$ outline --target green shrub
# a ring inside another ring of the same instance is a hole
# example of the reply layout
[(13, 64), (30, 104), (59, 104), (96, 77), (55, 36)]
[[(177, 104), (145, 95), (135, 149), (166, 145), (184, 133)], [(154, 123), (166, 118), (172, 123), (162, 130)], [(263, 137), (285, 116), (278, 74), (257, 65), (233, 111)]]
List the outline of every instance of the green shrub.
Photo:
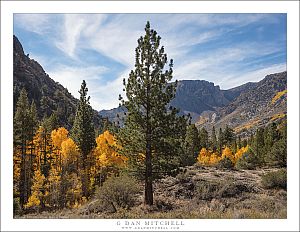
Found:
[(210, 200), (217, 197), (217, 193), (220, 188), (221, 184), (218, 182), (211, 182), (205, 181), (201, 180), (203, 181), (199, 181), (196, 186), (196, 191), (195, 195), (197, 199), (202, 200)]
[(187, 172), (180, 172), (180, 173), (176, 175), (176, 177), (179, 181), (181, 183), (185, 183), (189, 182), (190, 179), (186, 173)]
[(210, 200), (214, 198), (227, 198), (234, 197), (244, 192), (249, 192), (253, 191), (246, 185), (242, 183), (238, 183), (231, 179), (230, 179), (226, 181), (205, 181), (203, 180), (197, 183), (195, 195), (197, 199), (202, 200)]
[(285, 139), (281, 139), (281, 140), (275, 142), (270, 152), (267, 157), (267, 161), (268, 161), (270, 165), (284, 167), (286, 167), (287, 163), (287, 142)]
[(118, 177), (111, 177), (107, 179), (104, 183), (102, 187), (98, 188), (96, 191), (96, 198), (104, 205), (109, 205), (116, 209), (117, 211), (117, 208), (129, 208), (133, 206), (135, 202), (136, 194), (140, 193), (140, 189), (137, 181), (131, 177), (127, 175), (122, 175)]
[(234, 166), (238, 169), (250, 169), (250, 170), (255, 168), (256, 167), (258, 163), (257, 158), (254, 154), (246, 153), (244, 154), (243, 154), (241, 158), (240, 157), (236, 163), (236, 166)]
[(280, 170), (275, 172), (271, 172), (266, 174), (262, 176), (262, 178), (261, 182), (264, 188), (270, 189), (274, 188), (283, 189), (287, 190), (287, 174), (286, 169), (282, 169)]
[(159, 211), (168, 211), (173, 209), (173, 204), (171, 200), (163, 197), (157, 197), (155, 200), (155, 205)]
[(234, 166), (233, 162), (227, 157), (224, 158), (218, 162), (216, 166), (217, 168), (228, 169), (232, 169)]

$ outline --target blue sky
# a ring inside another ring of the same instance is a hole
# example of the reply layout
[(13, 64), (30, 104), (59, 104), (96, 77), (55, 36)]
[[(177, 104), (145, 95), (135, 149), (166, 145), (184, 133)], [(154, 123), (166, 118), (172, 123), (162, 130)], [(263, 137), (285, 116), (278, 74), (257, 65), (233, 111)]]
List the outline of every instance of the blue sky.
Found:
[(197, 79), (210, 81), (224, 89), (231, 88), (250, 81), (260, 81), (265, 75), (286, 70), (286, 14), (14, 14), (14, 33), (22, 43), (25, 53), (40, 63), (51, 78), (65, 86), (75, 97), (79, 97), (78, 91), (83, 79), (87, 81), (92, 107), (97, 110), (114, 108), (119, 105), (118, 97), (119, 93), (123, 93), (122, 79), (127, 78), (130, 70), (134, 68), (134, 51), (139, 37), (144, 34), (144, 27), (147, 19), (162, 38), (161, 43), (164, 47), (169, 59), (174, 59), (174, 79)]

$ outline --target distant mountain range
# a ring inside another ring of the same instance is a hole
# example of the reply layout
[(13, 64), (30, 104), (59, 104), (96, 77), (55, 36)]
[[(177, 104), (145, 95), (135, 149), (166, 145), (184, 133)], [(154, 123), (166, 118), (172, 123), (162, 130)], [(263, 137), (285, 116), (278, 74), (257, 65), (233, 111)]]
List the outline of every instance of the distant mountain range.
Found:
[[(264, 125), (270, 122), (280, 120), (286, 117), (287, 107), (286, 99), (287, 77), (287, 72), (273, 74), (267, 75), (264, 79), (259, 82), (250, 82), (234, 88), (226, 90), (221, 90), (219, 86), (215, 86), (214, 83), (203, 80), (187, 80), (179, 81), (177, 86), (176, 97), (171, 101), (171, 105), (180, 109), (182, 113), (192, 115), (192, 122), (199, 127), (204, 127), (210, 131), (214, 125), (216, 129), (225, 127), (226, 124), (235, 129), (236, 132), (247, 137), (248, 132), (255, 129), (259, 126)], [(125, 115), (126, 110), (123, 106), (109, 110), (103, 110), (98, 113), (102, 116), (106, 117), (111, 121), (122, 125)]]

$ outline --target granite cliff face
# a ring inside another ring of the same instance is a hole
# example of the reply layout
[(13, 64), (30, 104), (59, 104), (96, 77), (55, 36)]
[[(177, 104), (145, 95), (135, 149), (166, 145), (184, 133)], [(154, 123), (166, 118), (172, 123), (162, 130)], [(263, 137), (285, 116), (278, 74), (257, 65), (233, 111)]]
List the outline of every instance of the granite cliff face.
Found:
[(176, 97), (171, 101), (171, 105), (175, 106), (185, 112), (190, 112), (200, 114), (204, 111), (209, 110), (214, 110), (215, 107), (220, 107), (228, 105), (231, 102), (226, 97), (224, 93), (219, 86), (215, 86), (214, 83), (201, 80), (184, 80), (178, 82), (176, 93)]
[(282, 72), (280, 73), (267, 75), (264, 79), (254, 85), (251, 88), (241, 92), (239, 96), (234, 99), (231, 103), (224, 107), (219, 108), (212, 112), (203, 112), (196, 123), (198, 127), (206, 127), (209, 131), (214, 126), (217, 128), (224, 127), (226, 124), (235, 129), (236, 132), (247, 137), (250, 131), (254, 131), (256, 128), (266, 124), (286, 118), (287, 108), (287, 72)]

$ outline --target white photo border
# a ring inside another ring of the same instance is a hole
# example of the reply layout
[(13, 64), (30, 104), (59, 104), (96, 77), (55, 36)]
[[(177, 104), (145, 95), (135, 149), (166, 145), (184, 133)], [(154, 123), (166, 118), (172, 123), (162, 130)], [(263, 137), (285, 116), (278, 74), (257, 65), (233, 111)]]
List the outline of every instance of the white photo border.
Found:
[[(10, 231), (123, 231), (131, 231), (120, 227), (120, 223), (141, 221), (141, 223), (157, 220), (144, 220), (92, 219), (88, 220), (76, 219), (13, 219), (13, 166), (12, 161), (13, 145), (12, 141), (13, 137), (13, 13), (20, 13), (287, 13), (287, 45), (288, 97), (287, 107), (288, 133), (288, 213), (287, 219), (262, 219), (256, 220), (228, 219), (194, 219), (174, 220), (184, 224), (179, 230), (184, 231), (241, 231), (245, 230), (274, 231), (293, 231), (299, 229), (299, 1), (293, 1), (167, 1), (66, 1), (1, 1), (1, 8), (1, 230)], [(160, 219), (166, 222), (170, 220)], [(151, 229), (142, 231), (153, 231)]]

